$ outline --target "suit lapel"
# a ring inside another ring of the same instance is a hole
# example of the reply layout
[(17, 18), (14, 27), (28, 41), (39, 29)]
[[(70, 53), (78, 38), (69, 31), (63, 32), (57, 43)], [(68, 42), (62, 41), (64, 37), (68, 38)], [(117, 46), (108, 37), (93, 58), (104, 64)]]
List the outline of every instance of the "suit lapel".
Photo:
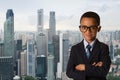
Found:
[(99, 41), (96, 39), (95, 43), (94, 43), (92, 51), (90, 56), (89, 60), (90, 62), (93, 57), (95, 55), (99, 54), (100, 50)]
[(99, 44), (100, 42), (96, 39), (95, 43), (94, 43), (92, 51), (89, 59), (87, 58), (85, 48), (84, 50), (84, 46), (83, 39), (79, 44), (78, 50), (80, 50), (77, 52), (81, 52), (77, 54), (81, 54), (82, 57), (85, 63), (89, 64), (92, 59), (94, 56), (99, 54), (100, 50), (100, 45)]
[(78, 49), (80, 53), (81, 54), (83, 59), (84, 59), (85, 63), (88, 63), (88, 59), (89, 60), (86, 55), (86, 50), (85, 52), (84, 46), (83, 39), (79, 45), (79, 49)]

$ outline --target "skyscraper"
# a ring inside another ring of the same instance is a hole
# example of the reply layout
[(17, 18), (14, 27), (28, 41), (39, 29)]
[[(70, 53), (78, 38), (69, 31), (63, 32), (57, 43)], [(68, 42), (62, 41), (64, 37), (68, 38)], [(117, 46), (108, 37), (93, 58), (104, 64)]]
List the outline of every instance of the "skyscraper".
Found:
[(53, 35), (53, 44), (52, 42), (53, 46), (53, 50), (54, 62), (54, 74), (56, 79), (57, 68), (57, 64), (59, 61), (59, 35), (55, 35), (54, 37)]
[(110, 38), (109, 47), (110, 53), (110, 57), (113, 61), (114, 55), (114, 49), (112, 41), (113, 40), (112, 37), (112, 33), (110, 33)]
[(37, 55), (45, 55), (46, 57), (47, 51), (47, 47), (46, 40), (46, 36), (43, 31), (43, 9), (39, 9), (41, 10), (38, 10), (38, 23), (37, 28), (38, 26), (37, 31), (36, 41), (37, 45)]
[(4, 54), (4, 43), (2, 42), (0, 42), (0, 56), (1, 58)]
[(47, 72), (47, 80), (54, 80), (55, 76), (54, 78), (55, 74), (54, 76), (54, 65), (53, 67), (54, 63), (54, 56), (52, 55), (48, 55), (47, 64), (48, 65), (47, 68), (48, 72), (47, 70), (48, 74)]
[(47, 51), (45, 50), (47, 50), (46, 37), (44, 33), (39, 33), (37, 36), (37, 42), (36, 40), (37, 46), (37, 55), (45, 55), (46, 56), (47, 55)]
[(34, 46), (34, 42), (32, 40), (28, 40), (27, 43), (27, 75), (30, 76), (35, 77), (35, 59)]
[(47, 63), (46, 59), (47, 61), (46, 56), (42, 55), (38, 56), (37, 55), (36, 62), (37, 60), (36, 65), (37, 63), (36, 70), (36, 77), (40, 79), (38, 80), (45, 80), (47, 72)]
[(69, 55), (68, 57), (69, 51), (69, 42), (68, 33), (64, 33), (63, 36), (63, 65), (62, 69), (63, 67), (62, 72), (66, 72), (66, 70), (68, 59)]
[(27, 74), (27, 51), (26, 50), (22, 52), (21, 53), (20, 66), (21, 64), (20, 70), (21, 76), (26, 76)]
[(37, 30), (39, 33), (42, 29), (43, 31), (43, 9), (39, 9), (38, 12), (38, 18), (37, 22), (38, 20), (37, 26)]
[(52, 39), (55, 34), (56, 36), (56, 24), (55, 13), (56, 12), (52, 11), (50, 13), (49, 26), (49, 33), (48, 38), (49, 42), (52, 42)]
[(57, 73), (57, 78), (61, 78), (63, 76), (61, 74), (64, 72), (66, 72), (66, 70), (69, 54), (68, 56), (69, 50), (69, 38), (68, 33), (60, 33), (59, 36), (59, 61), (57, 67), (58, 65), (57, 70), (58, 68)]
[(63, 33), (60, 33), (59, 36), (59, 61), (57, 67), (57, 78), (61, 78), (62, 71), (63, 67), (62, 69), (63, 65)]
[(13, 60), (12, 56), (8, 56), (10, 57), (0, 57), (0, 80), (13, 80), (14, 73), (13, 72)]
[(14, 57), (14, 14), (12, 9), (8, 9), (6, 15), (6, 20), (4, 26), (4, 56), (10, 56)]
[(17, 50), (20, 50), (21, 52), (22, 48), (22, 39), (18, 39), (17, 42), (16, 46)]

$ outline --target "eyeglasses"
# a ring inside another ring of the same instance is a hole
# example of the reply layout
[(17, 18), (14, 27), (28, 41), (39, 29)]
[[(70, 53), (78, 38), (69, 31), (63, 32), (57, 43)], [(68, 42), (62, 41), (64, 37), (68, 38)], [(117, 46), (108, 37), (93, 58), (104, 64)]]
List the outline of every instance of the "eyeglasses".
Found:
[(98, 26), (89, 26), (91, 27), (83, 26), (79, 26), (79, 27), (81, 31), (82, 32), (86, 32), (88, 30), (93, 32), (97, 30)]

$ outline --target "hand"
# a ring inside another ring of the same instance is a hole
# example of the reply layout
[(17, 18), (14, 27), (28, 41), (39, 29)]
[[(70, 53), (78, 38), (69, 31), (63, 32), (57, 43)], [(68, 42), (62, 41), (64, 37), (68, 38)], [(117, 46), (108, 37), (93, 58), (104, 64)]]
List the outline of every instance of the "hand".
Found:
[(85, 64), (80, 64), (76, 66), (75, 69), (77, 70), (84, 71), (85, 69)]
[(97, 63), (93, 62), (95, 63), (91, 64), (95, 66), (98, 67), (96, 66), (101, 67), (103, 64), (103, 62), (101, 61)]

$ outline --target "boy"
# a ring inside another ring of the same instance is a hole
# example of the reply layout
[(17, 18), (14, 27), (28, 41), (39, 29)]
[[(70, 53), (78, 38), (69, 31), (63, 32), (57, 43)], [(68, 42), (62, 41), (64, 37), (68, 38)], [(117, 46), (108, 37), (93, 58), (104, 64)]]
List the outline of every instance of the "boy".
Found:
[(81, 17), (80, 21), (80, 25), (79, 28), (84, 38), (81, 42), (73, 46), (72, 46), (70, 55), (67, 67), (67, 71), (66, 72), (67, 76), (75, 80), (106, 80), (106, 76), (109, 71), (110, 66), (111, 62), (109, 54), (109, 49), (107, 45), (101, 42), (97, 39), (96, 40), (97, 32), (99, 32), (101, 28), (100, 23), (100, 18), (98, 14), (94, 12), (89, 11), (89, 12), (84, 13)]

